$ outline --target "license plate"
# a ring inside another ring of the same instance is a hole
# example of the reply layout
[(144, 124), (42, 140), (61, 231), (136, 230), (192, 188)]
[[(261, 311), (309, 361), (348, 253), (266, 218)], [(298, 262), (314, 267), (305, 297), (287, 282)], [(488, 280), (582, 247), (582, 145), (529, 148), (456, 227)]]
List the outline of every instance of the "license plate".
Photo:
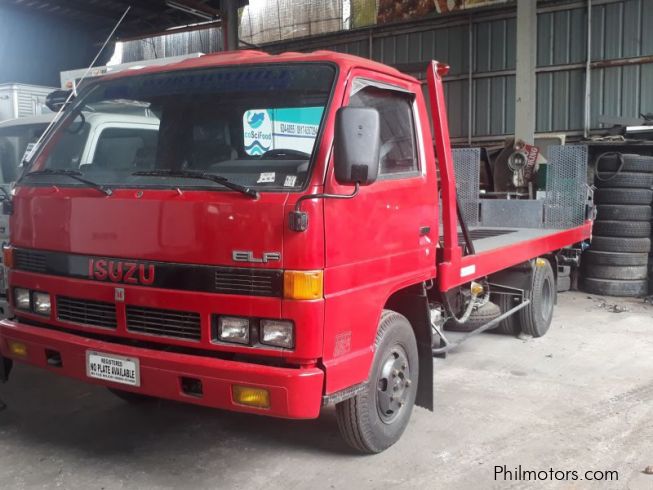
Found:
[(139, 360), (136, 358), (131, 358), (91, 351), (87, 351), (86, 358), (86, 371), (88, 377), (133, 386), (140, 386), (140, 371)]

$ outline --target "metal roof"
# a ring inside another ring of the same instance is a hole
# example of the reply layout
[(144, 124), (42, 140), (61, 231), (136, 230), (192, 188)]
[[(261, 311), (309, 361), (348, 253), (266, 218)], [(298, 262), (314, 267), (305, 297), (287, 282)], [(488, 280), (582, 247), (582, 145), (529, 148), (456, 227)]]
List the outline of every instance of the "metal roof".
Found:
[[(220, 17), (220, 0), (140, 0), (136, 1), (130, 0), (0, 0), (0, 7), (6, 7), (48, 18), (55, 22), (70, 23), (97, 33), (98, 40), (102, 40), (113, 27), (128, 6), (132, 9), (118, 30), (118, 36), (122, 38), (140, 36), (160, 32), (173, 27), (185, 26), (210, 20), (201, 16), (213, 17), (217, 21)], [(182, 9), (170, 6), (181, 3)], [(192, 14), (193, 10), (203, 15)], [(239, 4), (246, 4), (244, 0)]]

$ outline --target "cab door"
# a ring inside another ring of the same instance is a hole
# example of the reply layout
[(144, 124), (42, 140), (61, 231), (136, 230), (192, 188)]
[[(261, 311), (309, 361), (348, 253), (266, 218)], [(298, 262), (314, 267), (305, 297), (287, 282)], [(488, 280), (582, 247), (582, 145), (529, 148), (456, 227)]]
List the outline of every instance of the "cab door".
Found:
[[(427, 170), (424, 143), (419, 121), (427, 121), (424, 105), (417, 105), (418, 84), (369, 73), (359, 73), (351, 77), (344, 106), (376, 108), (380, 116), (380, 169), (377, 181), (361, 188), (358, 195), (350, 199), (328, 199), (324, 200), (326, 253), (325, 284), (325, 363), (327, 367), (327, 392), (335, 391), (340, 384), (347, 386), (352, 383), (339, 380), (341, 370), (343, 379), (352, 377), (366, 379), (378, 323), (383, 306), (390, 295), (400, 288), (435, 277), (435, 249), (437, 241), (437, 193), (434, 168)], [(326, 192), (337, 194), (350, 194), (354, 187), (340, 185), (334, 180), (332, 160), (327, 175)]]

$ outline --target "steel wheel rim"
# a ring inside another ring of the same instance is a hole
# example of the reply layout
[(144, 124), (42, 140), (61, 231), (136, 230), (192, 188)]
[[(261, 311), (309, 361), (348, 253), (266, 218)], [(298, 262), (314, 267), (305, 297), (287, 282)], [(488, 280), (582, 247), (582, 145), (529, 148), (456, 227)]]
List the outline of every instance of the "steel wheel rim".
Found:
[(376, 401), (377, 411), (382, 422), (389, 424), (395, 421), (403, 410), (410, 395), (410, 389), (412, 382), (410, 378), (410, 366), (406, 352), (402, 346), (397, 345), (386, 355), (382, 362), (376, 382)]

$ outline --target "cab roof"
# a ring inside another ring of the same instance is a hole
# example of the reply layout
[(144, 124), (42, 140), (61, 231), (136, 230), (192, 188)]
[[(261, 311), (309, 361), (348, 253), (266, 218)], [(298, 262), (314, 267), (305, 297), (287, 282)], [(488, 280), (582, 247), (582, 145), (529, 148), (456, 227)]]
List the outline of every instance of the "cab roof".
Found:
[(274, 55), (255, 50), (237, 50), (206, 54), (199, 57), (192, 58), (170, 64), (147, 67), (139, 69), (124, 71), (102, 77), (110, 79), (146, 74), (201, 68), (205, 68), (236, 65), (245, 65), (269, 63), (304, 63), (317, 62), (332, 63), (338, 65), (342, 71), (348, 71), (352, 68), (360, 68), (367, 69), (409, 81), (419, 83), (417, 79), (387, 65), (361, 57), (325, 50), (321, 50), (308, 53), (290, 52)]

